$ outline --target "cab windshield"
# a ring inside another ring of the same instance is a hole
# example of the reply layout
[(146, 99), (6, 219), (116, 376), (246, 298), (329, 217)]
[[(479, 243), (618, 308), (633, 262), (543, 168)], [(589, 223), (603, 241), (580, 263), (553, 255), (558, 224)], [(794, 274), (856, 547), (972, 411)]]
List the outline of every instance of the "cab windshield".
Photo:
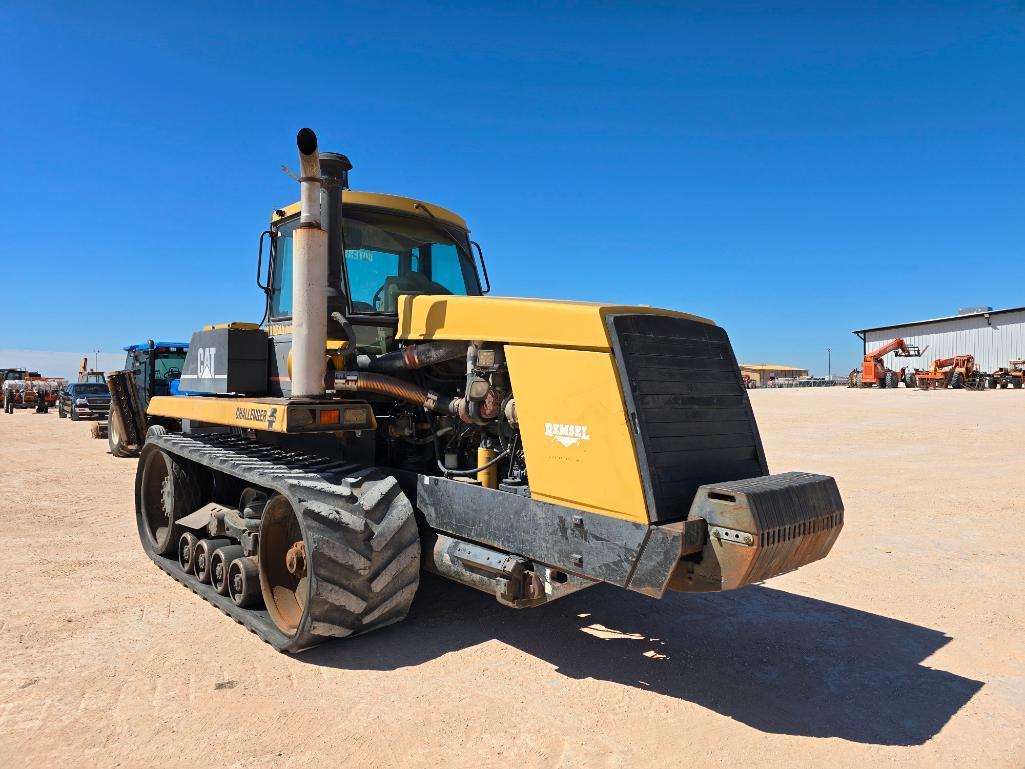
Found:
[[(480, 293), (475, 267), (470, 258), (466, 232), (455, 226), (350, 205), (344, 211), (343, 231), (346, 274), (348, 278), (348, 292), (353, 314), (396, 314), (399, 295), (467, 295)], [(271, 318), (290, 318), (292, 311), (292, 268), (293, 236), (299, 222), (297, 218), (280, 226), (277, 231), (272, 281)]]
[(154, 376), (156, 380), (165, 381), (169, 379), (173, 379), (180, 378), (183, 369), (186, 353), (161, 354), (154, 359)]

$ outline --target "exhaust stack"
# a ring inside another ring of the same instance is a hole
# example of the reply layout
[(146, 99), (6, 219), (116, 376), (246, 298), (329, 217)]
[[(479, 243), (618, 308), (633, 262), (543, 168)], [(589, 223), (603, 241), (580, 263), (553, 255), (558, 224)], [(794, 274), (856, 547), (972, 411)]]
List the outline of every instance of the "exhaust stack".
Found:
[(296, 137), (300, 158), (301, 207), (300, 224), (294, 235), (293, 272), (293, 293), (291, 394), (292, 398), (317, 398), (325, 396), (327, 295), (328, 275), (328, 234), (321, 226), (321, 172), (316, 133), (308, 128), (302, 128)]

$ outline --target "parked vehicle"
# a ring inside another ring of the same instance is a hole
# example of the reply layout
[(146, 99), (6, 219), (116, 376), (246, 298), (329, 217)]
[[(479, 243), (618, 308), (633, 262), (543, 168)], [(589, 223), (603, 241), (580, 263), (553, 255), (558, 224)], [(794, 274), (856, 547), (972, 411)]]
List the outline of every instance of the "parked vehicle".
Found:
[(916, 386), (910, 367), (903, 367), (897, 371), (892, 370), (887, 367), (884, 360), (885, 356), (892, 353), (896, 357), (904, 358), (919, 357), (924, 353), (919, 347), (907, 344), (903, 338), (897, 338), (880, 348), (864, 355), (861, 369), (853, 369), (848, 378), (848, 386), (860, 388), (870, 387), (887, 388), (896, 388), (902, 381), (908, 388)]
[(32, 372), (24, 369), (6, 368), (0, 370), (0, 387), (2, 391), (3, 409), (5, 413), (13, 413), (15, 409), (32, 408), (46, 414), (46, 409), (57, 404), (59, 394), (65, 383), (64, 378), (52, 377), (43, 377), (37, 372)]
[(105, 384), (90, 382), (75, 382), (67, 385), (62, 391), (58, 406), (58, 411), (60, 418), (69, 418), (73, 421), (77, 421), (86, 416), (102, 418), (108, 414), (110, 406), (110, 392)]
[(1012, 387), (1018, 389), (1022, 388), (1025, 377), (1025, 360), (1019, 359), (1009, 361), (1009, 366), (1000, 368), (989, 374), (988, 387), (992, 389)]
[[(300, 651), (333, 637), (355, 636), (403, 620), (415, 598), (421, 568), (494, 596), (504, 606), (527, 609), (602, 583), (657, 598), (672, 592), (737, 590), (827, 556), (843, 526), (843, 503), (834, 478), (800, 471), (771, 475), (729, 337), (710, 320), (665, 309), (517, 298), (489, 298), (481, 250), (475, 260), (465, 220), (437, 206), (404, 197), (349, 191), (347, 157), (318, 150), (314, 132), (305, 128), (297, 135), (302, 202), (275, 210), (266, 296), (270, 326), (225, 322), (193, 333), (178, 396), (150, 398), (146, 419), (169, 419), (173, 429), (153, 423), (141, 448), (133, 494), (142, 549), (161, 569), (281, 651)], [(228, 627), (198, 618), (192, 635), (197, 656)], [(125, 417), (118, 374), (111, 374), (112, 416)], [(162, 302), (174, 314), (189, 291), (184, 286)], [(233, 658), (253, 659), (244, 643), (231, 639)], [(745, 675), (727, 660), (718, 665), (726, 679)], [(130, 585), (135, 578), (127, 558), (117, 577)], [(682, 602), (673, 601), (662, 610), (676, 614)]]
[(127, 354), (124, 370), (109, 373), (107, 383), (110, 393), (116, 393), (119, 400), (112, 408), (107, 427), (107, 438), (111, 454), (118, 457), (130, 457), (136, 455), (149, 427), (158, 423), (147, 418), (146, 411), (150, 400), (155, 397), (175, 394), (171, 387), (180, 379), (188, 347), (186, 342), (160, 342), (148, 341), (124, 347)]
[(2, 384), (2, 392), (3, 410), (5, 414), (12, 414), (15, 408), (22, 408), (24, 401), (24, 394), (25, 384), (24, 379), (5, 378)]

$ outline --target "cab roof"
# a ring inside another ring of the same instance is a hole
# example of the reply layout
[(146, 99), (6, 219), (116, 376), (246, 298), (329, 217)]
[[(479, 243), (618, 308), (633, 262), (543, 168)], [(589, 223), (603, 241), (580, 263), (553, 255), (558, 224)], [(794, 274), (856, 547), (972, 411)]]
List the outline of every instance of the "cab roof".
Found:
[[(389, 194), (344, 190), (342, 194), (343, 208), (346, 204), (392, 210), (409, 215), (413, 215), (430, 220), (431, 215), (449, 224), (468, 230), (467, 222), (457, 214), (440, 206), (423, 201)], [(273, 212), (271, 216), (272, 223), (299, 213), (300, 203), (296, 202)], [(425, 208), (431, 213), (426, 213)]]
[[(184, 342), (154, 342), (153, 346), (158, 349), (165, 348), (188, 348), (188, 343)], [(123, 351), (135, 351), (149, 349), (150, 345), (149, 341), (146, 342), (123, 347)]]

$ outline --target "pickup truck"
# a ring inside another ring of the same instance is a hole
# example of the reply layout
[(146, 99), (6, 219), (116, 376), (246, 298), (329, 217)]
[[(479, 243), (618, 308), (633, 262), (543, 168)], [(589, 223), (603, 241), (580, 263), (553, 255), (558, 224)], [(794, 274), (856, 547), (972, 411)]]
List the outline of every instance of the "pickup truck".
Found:
[(81, 382), (69, 384), (62, 390), (58, 405), (58, 411), (60, 418), (68, 417), (73, 421), (77, 421), (85, 416), (105, 417), (109, 412), (111, 396), (107, 384)]

